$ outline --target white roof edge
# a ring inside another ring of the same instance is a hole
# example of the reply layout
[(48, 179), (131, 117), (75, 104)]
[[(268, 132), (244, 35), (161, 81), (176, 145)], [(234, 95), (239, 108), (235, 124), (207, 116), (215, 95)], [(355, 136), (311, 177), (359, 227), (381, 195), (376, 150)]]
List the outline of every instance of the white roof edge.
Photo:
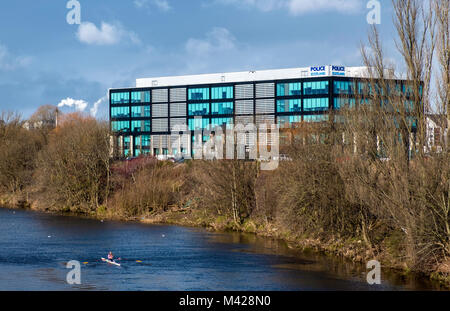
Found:
[[(307, 78), (326, 76), (364, 77), (368, 76), (368, 72), (367, 67), (351, 67), (327, 65), (328, 66), (320, 66), (304, 67), (281, 69), (264, 70), (221, 73), (173, 76), (145, 78), (136, 79), (136, 87), (162, 87), (190, 85), (229, 83), (276, 80), (286, 79)], [(339, 69), (340, 75), (333, 70)]]

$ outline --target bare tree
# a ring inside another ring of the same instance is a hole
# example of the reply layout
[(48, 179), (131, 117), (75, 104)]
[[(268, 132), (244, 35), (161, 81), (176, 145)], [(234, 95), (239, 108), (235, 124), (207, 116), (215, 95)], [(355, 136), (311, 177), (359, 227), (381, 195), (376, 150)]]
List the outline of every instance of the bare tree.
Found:
[(443, 114), (446, 114), (447, 122), (447, 135), (444, 139), (446, 148), (449, 148), (450, 122), (450, 39), (449, 8), (449, 1), (445, 0), (433, 0), (433, 6), (437, 21), (437, 33), (436, 38), (437, 56), (439, 68), (437, 75), (437, 91), (438, 111)]

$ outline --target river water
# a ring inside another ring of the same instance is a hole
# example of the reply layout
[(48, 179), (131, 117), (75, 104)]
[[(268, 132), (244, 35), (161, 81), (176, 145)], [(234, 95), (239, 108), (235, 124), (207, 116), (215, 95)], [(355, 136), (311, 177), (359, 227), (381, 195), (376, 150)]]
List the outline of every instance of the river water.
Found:
[[(161, 225), (147, 225), (135, 223), (104, 221), (0, 208), (0, 290), (117, 290), (121, 291), (136, 290), (282, 290), (425, 290), (438, 289), (437, 285), (417, 277), (402, 278), (398, 274), (388, 271), (383, 272), (381, 285), (367, 285), (364, 266), (315, 254), (307, 254), (289, 249), (285, 243), (248, 234), (228, 233), (215, 233), (200, 229)], [(66, 281), (68, 270), (65, 263), (72, 260), (81, 262), (81, 285), (69, 285)], [(106, 264), (100, 261), (110, 250), (121, 259), (121, 267)]]

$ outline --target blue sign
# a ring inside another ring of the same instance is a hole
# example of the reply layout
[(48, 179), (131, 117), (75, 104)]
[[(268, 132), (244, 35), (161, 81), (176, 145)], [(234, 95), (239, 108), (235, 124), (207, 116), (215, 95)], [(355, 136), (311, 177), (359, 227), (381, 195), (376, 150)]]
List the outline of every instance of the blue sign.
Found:
[(325, 73), (326, 67), (324, 66), (320, 66), (316, 67), (312, 67), (310, 68), (311, 76), (325, 75)]
[(332, 66), (332, 75), (346, 76), (345, 75), (345, 66)]

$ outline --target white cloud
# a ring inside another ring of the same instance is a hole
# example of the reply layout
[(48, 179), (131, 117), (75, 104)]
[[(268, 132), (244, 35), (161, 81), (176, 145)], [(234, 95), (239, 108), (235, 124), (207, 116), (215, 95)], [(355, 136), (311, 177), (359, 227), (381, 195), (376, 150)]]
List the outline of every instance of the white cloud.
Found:
[(295, 15), (302, 14), (310, 12), (325, 11), (337, 11), (343, 13), (352, 13), (356, 12), (362, 8), (361, 0), (314, 0), (315, 1), (307, 0), (290, 0), (287, 5), (290, 12)]
[(152, 5), (156, 7), (162, 11), (170, 11), (172, 8), (167, 0), (135, 0), (134, 3), (134, 5), (138, 8), (149, 8), (151, 4)]
[(91, 107), (90, 112), (91, 116), (96, 117), (96, 116), (98, 112), (99, 107), (102, 103), (106, 101), (107, 97), (106, 96), (99, 99), (99, 100), (94, 103), (93, 107)]
[(78, 29), (77, 36), (80, 41), (87, 44), (98, 45), (113, 45), (123, 41), (127, 41), (131, 42), (135, 44), (140, 44), (141, 42), (137, 35), (133, 32), (128, 31), (123, 28), (120, 24), (114, 25), (103, 22), (102, 21), (100, 29), (94, 24), (90, 22), (83, 22)]
[(86, 101), (82, 100), (77, 100), (70, 98), (65, 98), (67, 99), (63, 99), (57, 106), (61, 108), (64, 107), (76, 108), (74, 109), (77, 111), (82, 112), (87, 108), (88, 104)]
[(232, 34), (225, 28), (215, 27), (211, 31), (207, 33), (205, 38), (203, 39), (189, 38), (185, 46), (187, 52), (196, 56), (204, 56), (212, 53), (219, 52), (228, 51), (234, 49), (236, 40)]
[(285, 9), (290, 13), (294, 15), (299, 15), (312, 12), (327, 11), (337, 11), (343, 13), (352, 13), (356, 12), (363, 7), (362, 4), (363, 0), (289, 0), (217, 0), (214, 2), (229, 5), (236, 5), (240, 7), (255, 8), (265, 12), (272, 11), (278, 9)]
[(11, 71), (21, 67), (25, 67), (29, 65), (31, 62), (31, 58), (29, 57), (18, 56), (18, 57), (12, 55), (5, 46), (1, 45), (0, 46), (0, 70), (3, 71)]
[[(61, 100), (59, 104), (57, 105), (59, 108), (68, 107), (73, 109), (76, 111), (80, 112), (84, 112), (88, 106), (90, 106), (88, 102), (84, 100), (77, 100), (72, 98), (68, 98)], [(90, 114), (92, 117), (96, 117), (99, 110), (100, 105), (106, 101), (108, 96), (104, 96), (98, 100), (93, 104), (89, 110)]]

